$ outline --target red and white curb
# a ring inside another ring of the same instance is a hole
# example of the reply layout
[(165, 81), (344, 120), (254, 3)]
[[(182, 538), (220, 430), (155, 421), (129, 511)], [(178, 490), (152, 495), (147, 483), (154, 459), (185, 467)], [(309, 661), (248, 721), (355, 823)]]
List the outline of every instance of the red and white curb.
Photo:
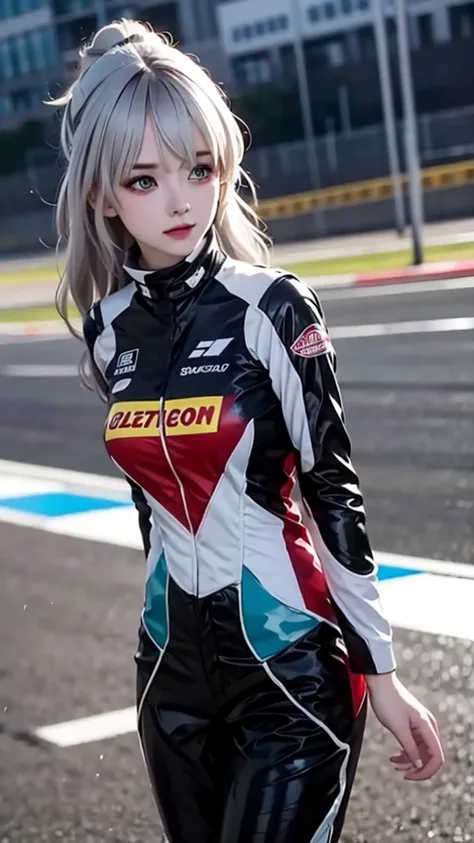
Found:
[(397, 271), (391, 270), (374, 273), (353, 273), (329, 276), (312, 276), (302, 279), (309, 285), (317, 289), (324, 289), (332, 287), (375, 287), (390, 284), (401, 284), (413, 282), (441, 281), (453, 279), (474, 278), (474, 260), (466, 261), (448, 261), (401, 268)]

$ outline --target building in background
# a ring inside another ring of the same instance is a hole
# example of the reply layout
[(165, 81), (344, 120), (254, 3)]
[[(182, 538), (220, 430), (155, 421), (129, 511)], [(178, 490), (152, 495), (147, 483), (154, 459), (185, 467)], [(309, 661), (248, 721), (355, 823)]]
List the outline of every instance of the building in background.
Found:
[[(287, 71), (294, 39), (299, 32), (305, 43), (306, 58), (310, 68), (337, 68), (375, 56), (373, 25), (373, 3), (384, 2), (388, 24), (389, 37), (393, 40), (395, 36), (394, 11), (394, 0), (221, 0), (218, 7), (220, 31), (224, 48), (231, 61), (233, 72), (242, 85), (258, 85), (282, 76)], [(474, 3), (463, 0), (407, 0), (412, 48), (416, 49), (474, 36)]]
[[(0, 0), (0, 125), (3, 130), (20, 127), (24, 121), (47, 117), (41, 99), (57, 92), (70, 78), (75, 66), (78, 44), (103, 24), (123, 15), (148, 20), (157, 28), (171, 31), (185, 49), (196, 54), (217, 80), (233, 93), (282, 81), (291, 84), (294, 68), (292, 43), (294, 39), (296, 19), (304, 42), (308, 72), (318, 73), (333, 69), (340, 79), (352, 77), (355, 65), (376, 60), (372, 18), (374, 0), (219, 0), (82, 0)], [(470, 39), (472, 49), (474, 34), (474, 0), (406, 0), (410, 18), (412, 47), (416, 50)], [(385, 3), (388, 19), (389, 38), (394, 43), (393, 0), (376, 0)], [(449, 67), (453, 88), (457, 85), (456, 67)]]
[(74, 68), (79, 43), (105, 23), (122, 16), (148, 20), (157, 28), (170, 31), (188, 51), (199, 55), (201, 61), (213, 71), (217, 79), (224, 84), (229, 84), (230, 66), (219, 40), (215, 0), (132, 0), (128, 3), (115, 0), (0, 0), (0, 127), (4, 130), (18, 127), (25, 121), (48, 116), (40, 101), (50, 94), (56, 95), (61, 86), (67, 82)]
[[(58, 124), (41, 100), (56, 95), (69, 83), (75, 70), (78, 44), (105, 23), (122, 16), (148, 20), (158, 29), (171, 31), (184, 50), (195, 54), (229, 93), (234, 109), (250, 126), (253, 145), (243, 161), (263, 198), (306, 191), (311, 183), (309, 153), (317, 163), (320, 187), (382, 177), (389, 173), (373, 22), (374, 2), (385, 3), (396, 112), (400, 119), (400, 88), (393, 0), (121, 0), (0, 0), (0, 250), (19, 251), (54, 242), (52, 219), (62, 164), (58, 151)], [(474, 0), (407, 0), (422, 166), (427, 166), (474, 158), (474, 86)], [(339, 209), (331, 218), (333, 234), (390, 225), (392, 206), (386, 202), (385, 211), (371, 204)], [(452, 191), (439, 192), (427, 202), (427, 214), (432, 220), (472, 212), (472, 184)], [(311, 153), (305, 142), (299, 101), (294, 45), (299, 37), (306, 64), (315, 145)], [(283, 239), (304, 236), (298, 217), (274, 225), (275, 235)], [(402, 151), (403, 125), (398, 118), (397, 136)]]

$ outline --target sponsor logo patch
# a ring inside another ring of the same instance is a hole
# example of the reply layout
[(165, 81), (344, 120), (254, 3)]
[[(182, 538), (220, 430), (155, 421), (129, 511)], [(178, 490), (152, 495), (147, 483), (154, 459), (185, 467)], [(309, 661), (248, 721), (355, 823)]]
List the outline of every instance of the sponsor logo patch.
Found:
[(122, 352), (117, 359), (116, 368), (113, 374), (113, 377), (128, 374), (136, 370), (138, 358), (139, 349), (134, 349), (128, 351)]
[(291, 351), (305, 358), (318, 356), (332, 351), (333, 349), (330, 337), (323, 327), (315, 324), (306, 327), (291, 347)]
[(105, 441), (124, 438), (152, 438), (160, 436), (160, 427), (164, 426), (167, 437), (211, 433), (216, 433), (218, 430), (223, 400), (222, 396), (205, 397), (169, 400), (165, 404), (163, 421), (160, 417), (160, 410), (156, 401), (129, 402), (117, 402), (111, 409), (108, 415), (105, 427)]
[(201, 341), (189, 355), (189, 358), (204, 357), (217, 357), (221, 355), (234, 338), (224, 338), (216, 340), (205, 341)]
[(202, 374), (217, 373), (223, 373), (227, 371), (229, 367), (228, 363), (219, 365), (215, 364), (196, 366), (192, 366), (182, 367), (180, 372), (180, 376), (185, 376)]

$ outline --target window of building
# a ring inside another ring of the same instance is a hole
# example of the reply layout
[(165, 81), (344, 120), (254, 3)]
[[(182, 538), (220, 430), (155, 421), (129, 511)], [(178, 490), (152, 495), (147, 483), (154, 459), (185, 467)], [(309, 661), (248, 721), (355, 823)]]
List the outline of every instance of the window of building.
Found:
[(321, 10), (319, 6), (311, 6), (308, 10), (308, 16), (309, 20), (313, 23), (318, 23), (321, 17)]
[(288, 16), (286, 15), (281, 15), (276, 18), (276, 25), (277, 29), (279, 29), (283, 30), (288, 28), (289, 23)]
[(241, 40), (242, 33), (241, 28), (242, 27), (234, 27), (232, 30), (232, 40), (237, 43)]
[(46, 67), (53, 67), (57, 65), (59, 61), (55, 36), (53, 29), (49, 27), (42, 29), (42, 38), (44, 55), (45, 57)]
[(10, 41), (5, 40), (0, 42), (0, 78), (5, 79), (11, 79), (14, 75), (14, 71), (10, 47)]
[(24, 112), (30, 110), (31, 104), (30, 106), (31, 101), (30, 94), (28, 90), (19, 90), (11, 93), (11, 97), (13, 106), (13, 110), (16, 112)]
[(450, 25), (453, 38), (471, 38), (474, 34), (474, 2), (469, 2), (452, 7), (449, 11), (450, 17)]
[(47, 0), (0, 0), (0, 19), (6, 19), (22, 15), (28, 13), (46, 5)]
[(352, 0), (341, 0), (341, 7), (343, 14), (351, 14), (353, 10), (353, 4)]
[(14, 50), (15, 48), (18, 63), (19, 73), (22, 75), (28, 73), (34, 69), (32, 65), (32, 58), (28, 46), (27, 35), (19, 35), (14, 40)]
[(75, 13), (79, 13), (83, 10), (86, 11), (92, 9), (94, 5), (93, 0), (53, 0), (54, 13), (58, 16)]
[(13, 113), (13, 105), (10, 96), (0, 96), (0, 114), (7, 115)]
[(255, 33), (257, 36), (261, 36), (265, 34), (266, 26), (266, 22), (264, 21), (258, 21), (255, 25)]
[(244, 84), (251, 86), (267, 83), (271, 81), (272, 75), (271, 63), (269, 55), (267, 52), (239, 58), (233, 61), (233, 65), (236, 76)]
[(46, 69), (48, 65), (48, 59), (45, 53), (43, 42), (43, 33), (40, 29), (39, 31), (30, 32), (30, 47), (32, 55), (32, 62), (34, 69), (39, 70)]
[(16, 76), (20, 76), (57, 65), (58, 59), (53, 29), (49, 27), (18, 35), (0, 42), (0, 78), (7, 79)]
[(345, 62), (345, 51), (343, 42), (339, 39), (335, 39), (327, 42), (326, 48), (327, 54), (327, 62), (330, 67), (341, 67)]
[(371, 60), (376, 57), (376, 53), (374, 35), (372, 26), (365, 26), (357, 29), (357, 35), (359, 47), (359, 54), (363, 60)]
[(247, 24), (242, 27), (242, 34), (243, 38), (248, 39), (252, 38), (252, 27)]
[(325, 2), (324, 5), (324, 16), (328, 19), (334, 19), (336, 15), (336, 11), (334, 2)]
[(424, 14), (417, 17), (418, 39), (420, 47), (430, 46), (434, 43), (433, 18), (431, 14)]
[[(362, 11), (369, 9), (371, 4), (371, 0), (358, 0), (358, 8)], [(381, 0), (377, 0), (378, 3)]]

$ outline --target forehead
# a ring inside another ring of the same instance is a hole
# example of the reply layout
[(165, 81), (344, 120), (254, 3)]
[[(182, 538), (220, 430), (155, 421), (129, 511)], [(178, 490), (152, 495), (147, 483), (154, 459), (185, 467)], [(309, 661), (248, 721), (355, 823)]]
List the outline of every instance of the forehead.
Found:
[[(142, 162), (159, 164), (166, 167), (175, 162), (182, 160), (177, 156), (165, 145), (160, 138), (159, 127), (156, 127), (154, 122), (149, 114), (145, 121), (144, 130), (139, 155), (137, 159), (138, 163)], [(208, 150), (208, 145), (203, 135), (193, 123), (191, 129), (192, 135), (193, 147), (195, 152)]]

